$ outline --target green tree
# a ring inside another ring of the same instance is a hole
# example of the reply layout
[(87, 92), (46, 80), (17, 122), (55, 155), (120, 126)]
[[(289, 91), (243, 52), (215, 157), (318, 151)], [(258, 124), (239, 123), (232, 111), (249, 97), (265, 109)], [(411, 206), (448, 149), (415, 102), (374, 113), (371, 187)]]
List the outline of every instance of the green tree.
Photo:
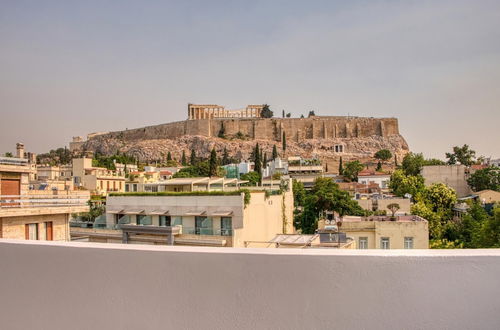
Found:
[(285, 111), (283, 108), (282, 113), (282, 118), (285, 118)]
[(263, 154), (263, 168), (266, 168), (267, 166), (268, 161), (267, 157), (267, 153), (265, 151)]
[(343, 161), (342, 156), (340, 156), (339, 165), (339, 175), (343, 175)]
[(382, 149), (378, 151), (377, 151), (374, 156), (375, 158), (380, 160), (382, 161), (386, 161), (392, 158), (392, 153), (387, 149)]
[(388, 208), (391, 212), (392, 217), (394, 218), (396, 212), (400, 209), (400, 205), (397, 203), (391, 203), (387, 205), (387, 210)]
[(309, 110), (308, 117), (316, 116), (315, 112), (316, 111), (312, 110), (310, 112)]
[(377, 164), (376, 171), (382, 171), (382, 164), (380, 160), (379, 160)]
[(262, 175), (262, 167), (261, 154), (259, 146), (259, 144), (257, 143), (254, 150), (254, 171), (258, 173), (260, 178)]
[(470, 149), (468, 145), (466, 144), (465, 144), (461, 147), (455, 146), (452, 153), (446, 153), (446, 158), (448, 159), (448, 163), (449, 165), (458, 164), (456, 163), (461, 164), (467, 166), (473, 165), (475, 162), (475, 157), (476, 153), (474, 150)]
[(286, 118), (291, 118), (291, 113), (287, 113), (286, 116)]
[(188, 165), (187, 164), (187, 160), (186, 155), (184, 150), (182, 151), (181, 164), (184, 166)]
[(261, 117), (264, 118), (272, 118), (273, 116), (273, 111), (271, 111), (270, 106), (268, 104), (264, 104), (261, 113)]
[(210, 155), (209, 166), (209, 176), (212, 177), (217, 175), (217, 170), (218, 166), (217, 155), (215, 148), (213, 148)]
[(192, 166), (196, 165), (198, 161), (196, 156), (196, 152), (194, 148), (191, 151), (190, 162), (191, 166)]
[(273, 145), (272, 154), (272, 159), (274, 160), (278, 158), (279, 156), (276, 145)]
[(423, 155), (420, 153), (413, 153), (409, 152), (403, 159), (402, 164), (402, 168), (405, 174), (411, 176), (415, 176), (420, 175), (420, 173), (425, 162)]
[(256, 171), (252, 171), (241, 175), (241, 180), (245, 181), (249, 181), (249, 185), (253, 186), (257, 186), (258, 185), (260, 181), (260, 177), (259, 173), (255, 172)]
[(285, 152), (287, 147), (286, 137), (286, 133), (284, 132), (283, 131), (282, 138), (282, 148), (283, 152)]
[(326, 211), (335, 211), (341, 218), (346, 215), (364, 215), (365, 211), (361, 208), (357, 202), (351, 198), (348, 192), (341, 190), (335, 182), (330, 178), (317, 178), (310, 192), (304, 196), (304, 206), (301, 211), (296, 212), (295, 220), (296, 226), (299, 229), (305, 234), (312, 234), (316, 230), (318, 217)]
[(430, 159), (426, 159), (424, 162), (424, 165), (427, 166), (444, 165), (447, 163), (439, 159), (433, 158)]
[(497, 206), (493, 211), (493, 215), (488, 219), (484, 223), (481, 230), (481, 235), (482, 247), (500, 248), (500, 206)]
[(298, 207), (304, 206), (304, 204), (306, 197), (306, 192), (303, 183), (294, 179), (292, 182), (292, 187), (294, 198), (294, 204), (297, 208)]
[(6, 152), (5, 155), (5, 157), (12, 158), (13, 156), (12, 152)]
[(167, 162), (170, 161), (172, 161), (172, 156), (170, 151), (168, 151), (167, 156)]
[(418, 196), (423, 193), (425, 188), (423, 176), (419, 175), (415, 176), (410, 175), (406, 175), (402, 169), (399, 169), (394, 171), (390, 178), (389, 187), (394, 194), (399, 197), (404, 197), (407, 193), (414, 197)]
[(426, 200), (432, 207), (434, 212), (443, 211), (450, 211), (457, 201), (457, 196), (455, 190), (442, 183), (435, 183), (425, 189), (425, 195), (423, 196)]
[(500, 169), (497, 167), (486, 167), (488, 168), (478, 170), (471, 174), (467, 181), (469, 185), (473, 191), (490, 190), (500, 191)]
[(357, 181), (358, 177), (358, 173), (364, 169), (364, 165), (359, 162), (360, 161), (355, 160), (355, 161), (348, 162), (345, 164), (345, 168), (343, 170), (343, 176), (352, 182)]
[(225, 146), (223, 152), (222, 165), (227, 165), (231, 163), (231, 160), (230, 160), (228, 152), (226, 147)]
[(300, 118), (305, 118), (303, 114), (301, 114)]

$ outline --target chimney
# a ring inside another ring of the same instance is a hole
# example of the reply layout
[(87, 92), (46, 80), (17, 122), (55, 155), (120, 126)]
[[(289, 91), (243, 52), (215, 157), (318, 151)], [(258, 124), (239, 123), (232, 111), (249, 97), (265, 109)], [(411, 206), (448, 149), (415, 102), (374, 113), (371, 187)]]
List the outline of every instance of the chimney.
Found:
[(16, 145), (17, 153), (16, 157), (19, 158), (24, 159), (25, 153), (24, 144), (22, 143), (17, 143)]

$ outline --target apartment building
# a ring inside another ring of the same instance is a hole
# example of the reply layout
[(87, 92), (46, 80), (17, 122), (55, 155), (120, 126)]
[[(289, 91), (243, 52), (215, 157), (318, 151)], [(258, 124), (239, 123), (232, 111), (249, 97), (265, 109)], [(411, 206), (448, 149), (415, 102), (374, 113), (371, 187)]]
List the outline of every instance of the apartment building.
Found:
[(90, 191), (94, 194), (105, 195), (111, 192), (125, 192), (125, 178), (124, 174), (111, 170), (105, 168), (92, 166), (92, 158), (75, 158), (72, 162), (73, 179), (74, 181), (75, 187), (81, 187)]
[[(429, 243), (429, 233), (427, 220), (415, 215), (408, 216), (398, 216), (393, 219), (388, 216), (359, 217), (349, 216), (343, 217), (339, 230), (346, 233), (347, 236), (352, 237), (356, 242), (357, 249), (428, 249)], [(325, 224), (320, 221), (319, 226), (320, 230), (324, 228)]]
[(86, 203), (89, 199), (89, 193), (84, 191), (53, 191), (49, 192), (29, 189), (29, 176), (35, 171), (25, 158), (2, 158), (0, 160), (0, 238), (42, 240), (54, 240), (65, 241), (70, 239), (69, 220), (72, 213), (87, 212), (89, 208)]
[(112, 242), (152, 244), (219, 246), (220, 247), (244, 247), (247, 241), (269, 241), (279, 234), (293, 234), (293, 195), (291, 191), (243, 191), (239, 190), (223, 191), (211, 185), (210, 181), (204, 181), (204, 190), (193, 190), (197, 184), (192, 178), (182, 184), (177, 179), (176, 187), (183, 187), (177, 191), (171, 191), (158, 194), (154, 193), (140, 195), (129, 193), (108, 195), (106, 207), (106, 228), (72, 228), (72, 237), (77, 238), (87, 237), (90, 242)]
[(365, 185), (376, 184), (378, 185), (383, 192), (388, 192), (389, 190), (389, 184), (391, 175), (386, 173), (376, 171), (368, 170), (364, 170), (358, 173), (358, 183)]

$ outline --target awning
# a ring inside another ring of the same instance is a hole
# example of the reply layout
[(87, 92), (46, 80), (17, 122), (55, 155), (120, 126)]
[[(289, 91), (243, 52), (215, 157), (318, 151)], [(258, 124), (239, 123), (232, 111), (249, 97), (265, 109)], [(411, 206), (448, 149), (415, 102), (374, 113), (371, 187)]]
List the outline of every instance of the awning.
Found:
[(124, 210), (123, 213), (126, 214), (131, 215), (144, 213), (144, 209), (127, 209), (129, 210)]
[(206, 215), (206, 211), (190, 211), (188, 212), (187, 212), (183, 215), (190, 216), (201, 216)]
[(106, 213), (114, 214), (118, 214), (123, 212), (123, 209), (114, 209), (116, 210), (110, 209), (112, 210), (106, 210)]
[(233, 211), (216, 211), (212, 213), (211, 212), (211, 216), (229, 216), (233, 215)]
[(150, 212), (147, 213), (150, 215), (166, 215), (170, 212), (168, 210), (164, 210), (158, 209), (156, 210), (154, 210)]

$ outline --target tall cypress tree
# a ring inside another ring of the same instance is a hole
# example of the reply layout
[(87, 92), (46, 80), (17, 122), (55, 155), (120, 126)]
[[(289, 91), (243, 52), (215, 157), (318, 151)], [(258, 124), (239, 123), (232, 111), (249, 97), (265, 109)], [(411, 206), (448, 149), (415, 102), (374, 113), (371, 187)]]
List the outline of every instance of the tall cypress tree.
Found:
[(263, 157), (263, 168), (265, 169), (267, 166), (267, 162), (268, 162), (267, 158), (267, 154), (268, 153), (264, 152)]
[(213, 148), (210, 155), (209, 166), (209, 177), (216, 176), (217, 172), (217, 154), (215, 150), (215, 148)]
[(228, 165), (230, 162), (228, 152), (226, 147), (224, 147), (222, 162), (222, 165)]
[(279, 157), (276, 145), (273, 146), (272, 155), (272, 159), (274, 160)]
[(170, 151), (168, 151), (167, 156), (167, 161), (171, 161), (172, 160), (172, 156)]
[(192, 149), (191, 152), (190, 161), (190, 165), (192, 166), (196, 165), (197, 161), (196, 153), (194, 149)]
[(258, 173), (260, 177), (262, 174), (262, 170), (261, 155), (259, 145), (257, 142), (254, 152), (254, 171)]
[(184, 167), (185, 166), (187, 165), (187, 161), (185, 152), (184, 150), (182, 152), (181, 163)]
[(287, 144), (286, 143), (286, 134), (287, 133), (283, 132), (282, 143), (282, 147), (283, 151), (286, 151)]
[(342, 175), (343, 173), (343, 160), (341, 155), (339, 162), (339, 175)]

